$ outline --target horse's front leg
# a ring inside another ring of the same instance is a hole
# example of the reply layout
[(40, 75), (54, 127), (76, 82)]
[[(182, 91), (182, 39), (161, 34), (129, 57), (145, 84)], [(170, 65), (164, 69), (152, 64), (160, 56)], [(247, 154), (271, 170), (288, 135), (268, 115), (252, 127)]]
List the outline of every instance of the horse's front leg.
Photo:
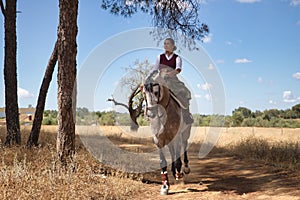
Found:
[(175, 166), (176, 170), (174, 171), (176, 171), (175, 178), (177, 181), (183, 178), (183, 174), (181, 170), (182, 166), (181, 155), (181, 139), (180, 135), (178, 135), (175, 141), (174, 147), (175, 157)]
[(172, 168), (171, 168), (174, 178), (177, 180), (181, 179), (183, 177), (183, 173), (181, 171), (182, 164), (181, 160), (181, 156), (180, 153), (181, 147), (177, 141), (175, 140), (170, 144), (169, 145), (169, 149), (171, 156), (172, 164)]
[(169, 184), (167, 169), (167, 162), (164, 154), (162, 150), (160, 149), (159, 148), (160, 160), (161, 173), (162, 179), (162, 183), (161, 192), (159, 192), (163, 195), (167, 195), (169, 190), (170, 185)]
[(171, 170), (174, 177), (175, 179), (176, 177), (176, 166), (175, 164), (176, 160), (176, 156), (175, 151), (174, 144), (169, 144), (168, 147), (170, 152), (172, 164), (171, 162)]
[(189, 162), (187, 152), (188, 141), (186, 140), (187, 141), (183, 141), (183, 145), (184, 157), (184, 167), (183, 171), (185, 174), (189, 174), (190, 173), (190, 169), (188, 164)]

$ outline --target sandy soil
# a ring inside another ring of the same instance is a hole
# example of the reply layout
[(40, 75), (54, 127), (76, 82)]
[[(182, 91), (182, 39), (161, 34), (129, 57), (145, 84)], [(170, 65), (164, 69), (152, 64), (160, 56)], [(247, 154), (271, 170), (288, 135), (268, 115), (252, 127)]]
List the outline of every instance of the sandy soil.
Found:
[[(174, 178), (170, 176), (171, 182), (170, 194), (167, 196), (162, 196), (159, 194), (160, 186), (158, 183), (161, 178), (156, 174), (148, 177), (150, 184), (145, 184), (145, 189), (148, 191), (141, 195), (138, 199), (210, 199), (208, 200), (214, 199), (218, 200), (225, 199), (260, 199), (265, 200), (269, 199), (284, 200), (293, 200), (300, 199), (300, 178), (294, 175), (284, 171), (276, 170), (270, 166), (267, 166), (261, 163), (256, 163), (253, 161), (248, 161), (236, 159), (236, 158), (217, 153), (210, 155), (204, 159), (199, 159), (194, 155), (190, 156), (190, 161), (191, 173), (184, 178), (184, 183), (174, 183)], [(157, 181), (157, 184), (152, 183)]]
[[(293, 200), (300, 199), (300, 177), (299, 173), (294, 173), (278, 169), (265, 163), (252, 160), (242, 160), (236, 157), (227, 154), (219, 150), (212, 152), (202, 159), (199, 159), (198, 155), (199, 149), (189, 148), (189, 156), (191, 172), (189, 175), (185, 176), (183, 181), (177, 182), (176, 183), (169, 170), (169, 177), (171, 185), (169, 195), (165, 196), (160, 195), (160, 182), (161, 184), (160, 170), (143, 174), (144, 189), (135, 199), (196, 199), (219, 200), (228, 199), (233, 200), (237, 199), (286, 200)], [(115, 137), (112, 137), (111, 140), (114, 144), (127, 151), (142, 152), (153, 151), (154, 146), (152, 142), (142, 143), (135, 143), (130, 140), (119, 140), (124, 137), (122, 130), (116, 137), (116, 131), (104, 129), (106, 134), (112, 132)], [(221, 137), (221, 142), (228, 144), (233, 143), (232, 138), (236, 139), (235, 129), (230, 130), (224, 129), (224, 133)], [(283, 130), (279, 129), (280, 138), (291, 138), (290, 135), (283, 137), (283, 135), (287, 135), (288, 131), (292, 131), (292, 135), (294, 139), (299, 137), (299, 129), (288, 130), (290, 129)], [(159, 160), (158, 155), (151, 157), (153, 161), (153, 166), (159, 164)], [(98, 145), (97, 139), (92, 137), (90, 140)], [(254, 131), (253, 127), (248, 134), (253, 135)], [(274, 134), (264, 134), (264, 136), (268, 135), (274, 139)], [(196, 134), (200, 137), (199, 133), (205, 134), (205, 131), (200, 131)], [(262, 130), (270, 133), (275, 130), (269, 130)], [(242, 132), (246, 135), (245, 130), (239, 132), (240, 137)]]
[[(242, 160), (219, 151), (210, 153), (206, 158), (199, 159), (197, 151), (191, 150), (190, 149), (189, 154), (191, 173), (185, 176), (183, 181), (176, 182), (169, 171), (169, 177), (171, 185), (169, 195), (165, 196), (160, 195), (160, 183), (161, 179), (159, 170), (157, 171), (144, 174), (144, 178), (143, 182), (145, 183), (144, 189), (145, 191), (135, 198), (139, 199), (196, 199), (219, 200), (228, 199), (232, 200), (239, 199), (284, 200), (293, 200), (300, 199), (300, 177), (294, 173), (276, 169), (276, 168), (261, 162), (250, 160)], [(127, 149), (134, 146), (128, 144)], [(124, 148), (126, 144), (120, 145)]]

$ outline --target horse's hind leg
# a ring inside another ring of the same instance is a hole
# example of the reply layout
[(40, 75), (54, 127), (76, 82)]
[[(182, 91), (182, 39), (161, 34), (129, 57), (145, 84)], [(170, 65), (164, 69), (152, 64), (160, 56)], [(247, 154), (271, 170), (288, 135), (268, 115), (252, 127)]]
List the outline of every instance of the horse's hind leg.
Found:
[(169, 144), (168, 147), (170, 152), (172, 164), (171, 162), (171, 170), (174, 177), (175, 179), (176, 177), (176, 172), (175, 159), (176, 161), (175, 152), (174, 146), (173, 144)]
[(182, 162), (180, 156), (176, 159), (175, 164), (177, 172), (176, 173), (176, 178), (175, 176), (176, 180), (182, 179), (180, 178), (183, 178), (183, 173), (181, 171), (182, 166)]
[(175, 138), (174, 144), (172, 144), (173, 149), (173, 153), (171, 151), (171, 155), (173, 154), (173, 155), (172, 162), (173, 160), (172, 166), (173, 170), (173, 174), (176, 180), (183, 178), (183, 173), (181, 171), (182, 166), (181, 155), (181, 137), (176, 137), (178, 138)]
[(184, 134), (182, 140), (183, 149), (184, 153), (184, 168), (183, 172), (186, 174), (189, 174), (190, 173), (190, 169), (188, 163), (189, 163), (188, 156), (187, 152), (188, 140), (190, 133), (190, 131), (191, 127), (189, 127)]
[(187, 141), (183, 141), (183, 145), (184, 157), (184, 168), (183, 172), (186, 174), (189, 174), (190, 173), (190, 169), (188, 164), (189, 162), (187, 152), (187, 147), (188, 143)]

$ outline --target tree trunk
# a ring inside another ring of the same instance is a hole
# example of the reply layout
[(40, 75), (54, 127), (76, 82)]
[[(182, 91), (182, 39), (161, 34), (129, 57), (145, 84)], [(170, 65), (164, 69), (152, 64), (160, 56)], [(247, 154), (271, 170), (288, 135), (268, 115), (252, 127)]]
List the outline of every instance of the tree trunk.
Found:
[(16, 60), (17, 48), (16, 23), (16, 6), (17, 0), (10, 0), (6, 2), (6, 7), (4, 15), (5, 21), (5, 46), (4, 71), (5, 93), (5, 107), (6, 119), (7, 135), (5, 145), (16, 144), (20, 144), (21, 142), (19, 118), (18, 98), (17, 93), (17, 64)]
[(59, 19), (58, 36), (59, 40), (58, 49), (58, 78), (57, 76), (58, 84), (58, 124), (57, 147), (57, 154), (60, 161), (64, 164), (70, 158), (72, 159), (73, 155), (75, 151), (75, 132), (76, 100), (76, 64), (77, 46), (76, 39), (78, 30), (77, 25), (78, 4), (78, 0), (60, 0), (59, 3), (59, 12), (60, 10)]
[(30, 147), (34, 145), (37, 146), (42, 122), (43, 118), (43, 114), (45, 106), (46, 98), (48, 92), (49, 86), (51, 82), (55, 66), (57, 62), (58, 56), (57, 52), (58, 46), (58, 42), (57, 40), (53, 51), (48, 63), (40, 89), (36, 108), (34, 118), (33, 124), (30, 135), (27, 142), (27, 146)]

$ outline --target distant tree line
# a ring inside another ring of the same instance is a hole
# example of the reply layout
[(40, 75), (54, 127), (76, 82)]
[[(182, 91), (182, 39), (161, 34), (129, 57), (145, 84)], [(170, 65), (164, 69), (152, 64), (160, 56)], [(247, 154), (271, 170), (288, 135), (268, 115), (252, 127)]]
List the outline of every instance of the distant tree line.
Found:
[(294, 128), (300, 128), (300, 104), (298, 104), (289, 109), (285, 110), (271, 109), (260, 111), (257, 110), (253, 112), (249, 109), (245, 107), (240, 107), (234, 110), (231, 116), (227, 115), (228, 116), (214, 115), (202, 115), (198, 114), (194, 115), (195, 121), (194, 126), (214, 126), (237, 127), (271, 127)]
[[(249, 109), (245, 107), (240, 107), (234, 110), (231, 115), (208, 115), (194, 114), (194, 126), (212, 126), (219, 127), (217, 126), (232, 127), (271, 127), (294, 128), (300, 128), (300, 104), (297, 104), (290, 109), (282, 110), (274, 109), (270, 109), (262, 111), (255, 110), (254, 112)], [(76, 108), (76, 125), (107, 125), (111, 126), (115, 125), (126, 126), (131, 126), (131, 119), (129, 114), (125, 113), (120, 113), (113, 111), (103, 111), (91, 112), (86, 108)], [(43, 125), (57, 125), (57, 111), (53, 110), (44, 110)], [(148, 125), (148, 121), (147, 121), (142, 114), (137, 120), (138, 124), (141, 126)]]
[(56, 125), (58, 124), (57, 115), (58, 117), (58, 112), (55, 110), (45, 110), (43, 116), (44, 114), (42, 122), (43, 125)]

